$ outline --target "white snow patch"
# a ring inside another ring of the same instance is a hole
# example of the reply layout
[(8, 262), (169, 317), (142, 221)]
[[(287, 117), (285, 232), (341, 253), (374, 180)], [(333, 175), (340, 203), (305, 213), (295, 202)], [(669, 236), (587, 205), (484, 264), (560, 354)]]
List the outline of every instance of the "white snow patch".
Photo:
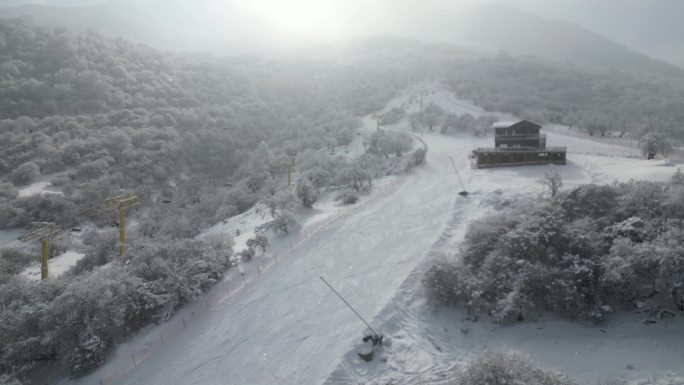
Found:
[(57, 194), (62, 195), (63, 193), (59, 191), (50, 190), (46, 189), (51, 185), (50, 181), (40, 181), (31, 184), (23, 188), (18, 191), (18, 197), (26, 197), (35, 195), (40, 194)]
[(0, 244), (3, 244), (7, 242), (14, 241), (15, 241), (19, 242), (17, 238), (25, 232), (25, 230), (21, 229), (9, 229), (7, 230), (0, 230)]
[[(57, 277), (69, 270), (71, 267), (75, 266), (78, 261), (86, 255), (83, 253), (72, 251), (68, 251), (54, 258), (48, 260), (48, 277)], [(37, 280), (41, 280), (41, 270), (40, 261), (38, 261), (31, 266), (25, 269), (25, 270), (19, 274), (30, 279)]]

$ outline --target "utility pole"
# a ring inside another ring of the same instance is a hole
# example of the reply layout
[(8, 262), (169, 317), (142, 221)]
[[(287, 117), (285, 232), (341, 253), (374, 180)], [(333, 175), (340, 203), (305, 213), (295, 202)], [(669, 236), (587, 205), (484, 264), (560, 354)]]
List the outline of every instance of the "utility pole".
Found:
[(376, 131), (379, 135), (380, 131), (380, 115), (376, 115), (375, 118), (376, 116)]
[(39, 239), (41, 243), (41, 280), (44, 281), (48, 279), (48, 273), (49, 241), (55, 233), (56, 227), (55, 223), (37, 222), (33, 224), (33, 230), (28, 233), (22, 235), (19, 239), (23, 242), (31, 242)]
[(119, 252), (120, 256), (123, 256), (125, 252), (126, 236), (125, 217), (127, 208), (132, 205), (138, 203), (138, 197), (134, 195), (128, 196), (118, 195), (105, 200), (105, 208), (118, 208), (119, 218)]

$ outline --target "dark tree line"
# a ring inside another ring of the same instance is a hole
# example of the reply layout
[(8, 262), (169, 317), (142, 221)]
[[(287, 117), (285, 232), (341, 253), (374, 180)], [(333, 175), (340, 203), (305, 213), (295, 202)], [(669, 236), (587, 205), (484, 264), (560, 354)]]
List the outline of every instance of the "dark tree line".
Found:
[(659, 133), (681, 142), (684, 138), (681, 123), (684, 119), (684, 78), (647, 73), (634, 73), (614, 69), (586, 68), (565, 64), (547, 62), (533, 57), (519, 57), (506, 54), (500, 54), (494, 56), (473, 58), (463, 61), (448, 77), (448, 83), (458, 96), (473, 101), (487, 110), (508, 112), (520, 117), (543, 123), (549, 122), (564, 124), (587, 131), (591, 135), (604, 136), (610, 131), (638, 138), (649, 132)]

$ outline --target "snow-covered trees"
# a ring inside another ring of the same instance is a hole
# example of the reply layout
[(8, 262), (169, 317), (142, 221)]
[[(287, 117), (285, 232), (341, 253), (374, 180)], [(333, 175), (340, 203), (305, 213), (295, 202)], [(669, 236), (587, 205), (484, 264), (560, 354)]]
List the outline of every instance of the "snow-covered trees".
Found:
[(640, 137), (639, 144), (643, 154), (645, 155), (650, 154), (660, 154), (666, 156), (670, 154), (672, 150), (672, 146), (670, 141), (664, 134), (655, 132), (649, 132)]
[(430, 103), (423, 109), (422, 121), (425, 126), (431, 131), (439, 124), (440, 120), (445, 113), (443, 109), (438, 105), (434, 103)]
[(11, 177), (14, 184), (18, 186), (30, 184), (34, 182), (36, 178), (40, 175), (40, 168), (33, 162), (26, 162), (17, 167), (12, 173)]
[(308, 208), (312, 208), (314, 203), (318, 200), (318, 192), (311, 182), (307, 179), (303, 178), (298, 181), (296, 188), (296, 193), (301, 202), (303, 207)]
[(12, 277), (20, 272), (32, 262), (35, 258), (30, 255), (23, 252), (9, 249), (5, 249), (0, 252), (0, 285), (4, 284)]
[(519, 353), (511, 352), (487, 351), (484, 354), (468, 364), (456, 378), (455, 384), (460, 385), (480, 385), (484, 384), (509, 385), (517, 384), (536, 385), (573, 385), (574, 383), (564, 376), (558, 373), (536, 367), (529, 358)]
[(297, 206), (297, 198), (290, 191), (283, 191), (267, 198), (266, 197), (265, 203), (268, 209), (271, 220), (267, 222), (258, 228), (259, 231), (266, 230), (288, 233), (299, 229), (300, 225), (297, 221), (294, 214), (294, 210)]
[[(74, 376), (84, 375), (102, 363), (113, 345), (124, 340), (126, 336), (151, 322), (168, 319), (180, 306), (196, 299), (217, 282), (229, 266), (232, 250), (229, 242), (182, 240), (174, 241), (162, 238), (153, 242), (133, 243), (125, 260), (104, 257), (110, 263), (95, 270), (95, 265), (102, 265), (104, 261), (91, 254), (89, 263), (83, 263), (65, 276), (45, 282), (33, 282), (17, 277), (0, 286), (0, 331), (3, 337), (0, 353), (0, 371), (22, 378), (37, 360), (59, 360), (68, 366)], [(106, 254), (115, 254), (115, 248), (111, 244)]]
[(346, 185), (352, 189), (358, 192), (365, 192), (369, 190), (371, 186), (372, 180), (371, 175), (367, 172), (358, 164), (351, 164), (344, 168), (341, 172), (339, 177), (341, 183)]
[(344, 204), (348, 205), (350, 204), (354, 204), (358, 201), (359, 197), (358, 192), (355, 190), (351, 189), (347, 189), (343, 191), (336, 197), (337, 200), (341, 200)]
[(542, 123), (560, 123), (583, 129), (591, 135), (603, 135), (610, 131), (617, 131), (622, 135), (631, 134), (638, 137), (639, 131), (645, 128), (652, 132), (657, 132), (681, 142), (684, 137), (679, 129), (683, 115), (676, 96), (683, 84), (682, 79), (666, 75), (633, 73), (622, 71), (608, 71), (579, 67), (568, 64), (556, 64), (533, 58), (509, 55), (504, 61), (493, 55), (468, 63), (461, 63), (458, 71), (449, 75), (448, 82), (459, 97), (470, 100), (490, 111), (501, 111)]
[(551, 197), (554, 197), (559, 191), (563, 184), (561, 175), (556, 168), (552, 165), (550, 165), (550, 170), (546, 171), (542, 177), (537, 181), (544, 186), (549, 190)]
[(395, 107), (380, 116), (380, 125), (388, 125), (395, 124), (402, 120), (406, 116), (406, 112), (403, 108)]
[[(7, 207), (0, 215), (0, 228), (24, 227), (28, 225), (32, 222), (55, 222), (60, 225), (65, 226), (70, 226), (74, 223), (76, 210), (75, 205), (63, 196), (59, 194), (40, 194), (27, 197), (18, 198), (14, 201), (12, 207)], [(0, 201), (0, 207), (2, 206)]]
[(684, 253), (679, 246), (684, 239), (684, 218), (681, 210), (671, 209), (671, 196), (666, 193), (678, 189), (675, 183), (630, 182), (612, 186), (581, 186), (567, 192), (560, 192), (552, 202), (520, 202), (518, 206), (499, 215), (472, 223), (460, 248), (460, 262), (438, 262), (426, 273), (424, 280), (430, 296), (439, 303), (450, 306), (465, 306), (473, 315), (490, 314), (496, 322), (508, 322), (533, 318), (540, 309), (553, 312), (566, 318), (600, 321), (615, 310), (637, 308), (645, 299), (657, 296), (659, 303), (681, 308), (684, 304), (683, 280)]

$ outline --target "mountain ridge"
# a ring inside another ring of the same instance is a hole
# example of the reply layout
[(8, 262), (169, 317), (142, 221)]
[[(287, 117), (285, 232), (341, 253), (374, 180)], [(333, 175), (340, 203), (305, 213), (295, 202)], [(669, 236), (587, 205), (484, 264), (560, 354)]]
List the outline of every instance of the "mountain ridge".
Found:
[[(392, 22), (388, 22), (389, 27), (374, 31), (371, 20), (359, 20), (360, 25), (370, 31), (369, 35), (381, 34), (396, 35), (406, 38), (438, 42), (490, 51), (508, 51), (515, 54), (532, 55), (559, 62), (575, 62), (594, 66), (656, 73), (671, 76), (684, 76), (684, 68), (653, 58), (570, 21), (544, 18), (508, 5), (496, 4), (480, 4), (463, 9), (455, 5), (439, 7), (425, 7), (418, 12), (398, 6)], [(76, 29), (96, 29), (108, 35), (119, 36), (161, 49), (187, 51), (249, 54), (279, 51), (276, 34), (268, 31), (268, 23), (254, 14), (232, 7), (224, 11), (226, 18), (173, 1), (162, 3), (155, 0), (136, 2), (125, 0), (114, 0), (100, 4), (64, 7), (45, 5), (27, 5), (0, 7), (4, 17), (31, 16), (39, 23), (51, 26), (65, 26)], [(155, 23), (149, 23), (151, 14), (155, 14)]]

